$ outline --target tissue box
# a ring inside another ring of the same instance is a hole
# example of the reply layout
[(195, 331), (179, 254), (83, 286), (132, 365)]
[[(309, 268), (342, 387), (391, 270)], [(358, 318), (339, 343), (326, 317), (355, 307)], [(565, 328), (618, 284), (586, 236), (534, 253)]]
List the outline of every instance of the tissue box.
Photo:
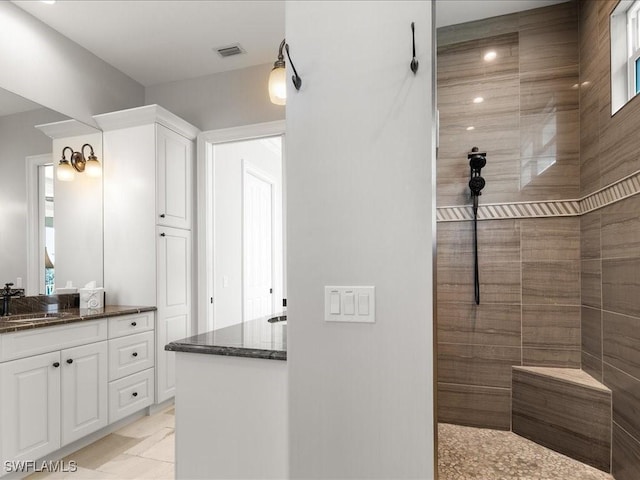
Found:
[(80, 298), (80, 302), (79, 307), (82, 309), (94, 309), (103, 308), (104, 304), (104, 288), (100, 287), (96, 288), (79, 288)]

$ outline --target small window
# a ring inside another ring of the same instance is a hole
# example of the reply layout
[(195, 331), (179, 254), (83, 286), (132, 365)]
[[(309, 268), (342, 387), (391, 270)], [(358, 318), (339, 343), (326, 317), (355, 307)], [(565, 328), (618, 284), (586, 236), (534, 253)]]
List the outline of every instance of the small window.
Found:
[(611, 46), (611, 79), (612, 101), (612, 115), (633, 97), (640, 92), (640, 0), (621, 0), (611, 15), (610, 22)]

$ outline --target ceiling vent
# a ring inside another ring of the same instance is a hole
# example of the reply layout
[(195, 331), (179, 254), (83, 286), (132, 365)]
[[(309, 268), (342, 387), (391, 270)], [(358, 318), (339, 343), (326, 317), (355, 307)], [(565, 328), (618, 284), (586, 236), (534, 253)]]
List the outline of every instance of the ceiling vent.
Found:
[(215, 50), (220, 56), (224, 58), (245, 53), (244, 49), (238, 44), (234, 44), (227, 46), (223, 47), (215, 48)]

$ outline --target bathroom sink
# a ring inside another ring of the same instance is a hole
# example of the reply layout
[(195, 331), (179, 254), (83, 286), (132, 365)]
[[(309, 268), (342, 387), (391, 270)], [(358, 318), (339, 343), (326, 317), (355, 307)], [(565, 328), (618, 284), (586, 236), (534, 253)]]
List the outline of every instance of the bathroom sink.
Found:
[(12, 315), (5, 317), (0, 317), (0, 321), (15, 323), (31, 323), (35, 322), (48, 321), (56, 319), (63, 318), (71, 314), (65, 313), (57, 313), (59, 312), (51, 313), (38, 312), (36, 313), (28, 314)]

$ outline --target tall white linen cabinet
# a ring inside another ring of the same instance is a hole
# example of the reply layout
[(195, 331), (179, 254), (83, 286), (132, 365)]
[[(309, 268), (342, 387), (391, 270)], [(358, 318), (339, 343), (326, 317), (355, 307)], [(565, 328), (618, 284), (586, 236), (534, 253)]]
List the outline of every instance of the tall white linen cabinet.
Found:
[(157, 306), (156, 321), (156, 403), (160, 403), (174, 396), (175, 386), (174, 352), (165, 352), (164, 344), (191, 335), (193, 320), (192, 294), (193, 286), (193, 238), (194, 198), (195, 140), (199, 132), (197, 128), (158, 105), (150, 105), (128, 110), (94, 116), (103, 133), (104, 177), (104, 283), (108, 304)]

